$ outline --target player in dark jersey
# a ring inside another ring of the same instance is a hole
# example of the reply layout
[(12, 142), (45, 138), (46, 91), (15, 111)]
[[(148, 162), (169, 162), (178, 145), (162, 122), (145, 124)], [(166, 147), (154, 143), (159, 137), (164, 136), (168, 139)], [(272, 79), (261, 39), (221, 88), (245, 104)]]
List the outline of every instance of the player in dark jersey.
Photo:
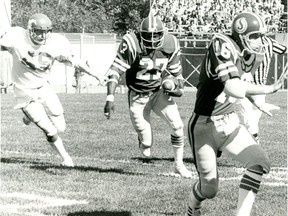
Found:
[[(151, 14), (142, 21), (139, 33), (131, 33), (124, 35), (123, 39), (118, 49), (117, 55), (108, 72), (107, 93), (107, 98), (104, 110), (105, 115), (108, 119), (114, 109), (114, 95), (119, 79), (124, 72), (126, 76), (126, 82), (128, 89), (128, 98), (130, 117), (134, 128), (138, 135), (139, 147), (143, 155), (147, 157), (151, 155), (151, 148), (153, 139), (152, 135), (150, 115), (152, 110), (167, 123), (171, 130), (171, 141), (173, 149), (175, 162), (175, 172), (184, 177), (192, 177), (191, 171), (187, 170), (183, 162), (184, 133), (183, 128), (183, 123), (178, 110), (177, 105), (171, 96), (182, 97), (184, 86), (180, 56), (180, 50), (179, 43), (175, 36), (165, 33), (163, 24), (160, 19)], [(178, 80), (177, 88), (171, 91), (164, 92), (161, 88), (161, 81), (165, 73), (171, 74)]]
[[(257, 70), (253, 74), (249, 73), (246, 73), (242, 75), (241, 79), (259, 85), (266, 85), (267, 81), (267, 77), (269, 72), (270, 66), (271, 61), (274, 54), (282, 55), (287, 53), (287, 47), (273, 39), (267, 36), (262, 37), (262, 42), (265, 46), (265, 50), (264, 54), (263, 59)], [(256, 107), (252, 104), (248, 98), (245, 98), (240, 100), (239, 112), (240, 116), (248, 130), (255, 138), (259, 144), (259, 135), (258, 137), (259, 129), (259, 121), (263, 113)], [(253, 100), (257, 100), (259, 104), (260, 103), (265, 103), (265, 95), (257, 95), (253, 96)]]
[[(222, 151), (234, 159), (243, 164), (246, 169), (240, 184), (237, 210), (236, 216), (249, 216), (255, 198), (260, 186), (262, 175), (268, 173), (270, 169), (270, 163), (267, 155), (263, 150), (256, 142), (244, 126), (239, 124), (239, 119), (235, 111), (235, 101), (240, 98), (250, 95), (267, 94), (275, 92), (281, 87), (280, 83), (275, 84), (270, 86), (266, 85), (262, 86), (252, 84), (241, 80), (242, 67), (245, 60), (245, 55), (251, 53), (257, 55), (263, 55), (263, 47), (261, 42), (259, 42), (266, 29), (263, 20), (257, 15), (253, 13), (241, 13), (234, 18), (232, 25), (232, 35), (216, 34), (212, 39), (202, 65), (200, 74), (194, 111), (188, 122), (188, 134), (199, 179), (194, 185), (189, 197), (187, 215), (190, 216), (201, 215), (201, 204), (206, 199), (211, 199), (215, 197), (218, 191), (219, 179), (216, 160), (218, 150)], [(270, 113), (270, 106), (266, 104), (257, 105), (263, 112)]]

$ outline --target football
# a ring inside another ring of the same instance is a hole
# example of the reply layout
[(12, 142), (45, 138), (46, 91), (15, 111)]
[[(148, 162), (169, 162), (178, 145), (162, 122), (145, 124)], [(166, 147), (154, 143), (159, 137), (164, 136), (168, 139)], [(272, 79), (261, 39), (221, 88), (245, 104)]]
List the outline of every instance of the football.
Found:
[(171, 91), (175, 89), (176, 89), (177, 85), (177, 79), (173, 76), (169, 76), (165, 77), (162, 81), (162, 89), (165, 91)]

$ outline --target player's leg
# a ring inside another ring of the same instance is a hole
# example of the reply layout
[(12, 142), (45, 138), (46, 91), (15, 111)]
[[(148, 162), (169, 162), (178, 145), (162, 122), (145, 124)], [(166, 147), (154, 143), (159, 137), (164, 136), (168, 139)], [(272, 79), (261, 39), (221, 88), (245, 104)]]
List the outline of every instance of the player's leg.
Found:
[(63, 113), (64, 113), (64, 111), (61, 103), (57, 95), (51, 87), (50, 85), (45, 86), (39, 90), (39, 95), (43, 103), (45, 111), (53, 125), (57, 130), (58, 138), (55, 140), (50, 140), (49, 143), (62, 158), (63, 159), (63, 163), (62, 164), (66, 166), (74, 166), (73, 162), (70, 156), (65, 149), (62, 139), (59, 137), (59, 133), (64, 132), (66, 128), (66, 125)]
[[(248, 130), (253, 136), (259, 145), (260, 140), (259, 139), (259, 122), (263, 112), (259, 110), (256, 106), (253, 105), (252, 112), (253, 118), (247, 123), (248, 127), (247, 128)], [(258, 95), (253, 97), (255, 101), (256, 99), (258, 104), (264, 104), (266, 96), (264, 95)]]
[[(64, 162), (67, 161), (71, 161), (70, 157), (64, 148), (63, 143), (61, 139), (58, 135), (57, 129), (56, 128), (52, 123), (47, 115), (43, 106), (40, 102), (31, 101), (26, 107), (22, 108), (23, 112), (27, 115), (32, 122), (33, 122), (46, 134), (47, 140), (62, 158)], [(73, 163), (69, 163), (68, 166), (73, 166)]]
[[(255, 139), (259, 144), (259, 121), (262, 114), (262, 111), (261, 111), (257, 108), (246, 98), (240, 100), (239, 112), (241, 120), (243, 120), (243, 122), (245, 126), (249, 132)], [(265, 95), (257, 95), (259, 96), (254, 96), (255, 100), (259, 100), (264, 103), (265, 101)]]
[(201, 215), (201, 211), (202, 202), (206, 199), (211, 199), (217, 195), (219, 184), (216, 159), (217, 147), (214, 141), (214, 136), (213, 129), (214, 127), (212, 122), (207, 123), (207, 117), (201, 117), (194, 115), (189, 119), (188, 126), (188, 134), (189, 142), (191, 147), (196, 168), (199, 176), (199, 181), (194, 184), (188, 200), (188, 205), (187, 216)]
[(66, 128), (66, 125), (64, 115), (64, 110), (62, 105), (57, 95), (52, 88), (49, 85), (42, 88), (40, 93), (39, 93), (43, 98), (43, 104), (47, 114), (51, 121), (57, 129), (58, 133), (60, 132), (64, 132)]
[(251, 210), (262, 180), (262, 175), (268, 173), (270, 169), (270, 163), (267, 155), (264, 151), (256, 142), (244, 126), (240, 126), (231, 136), (229, 140), (224, 145), (222, 149), (227, 154), (234, 159), (242, 163), (246, 170), (240, 182), (239, 192), (238, 197), (238, 202), (236, 216), (244, 215), (250, 215)]
[[(50, 120), (56, 128), (58, 133), (64, 132), (66, 128), (66, 125), (64, 115), (64, 111), (61, 103), (57, 95), (52, 88), (48, 85), (43, 88), (42, 87), (40, 95), (43, 95), (43, 99), (44, 101), (43, 103), (46, 111)], [(63, 159), (63, 163), (61, 163), (65, 166), (74, 166), (73, 160), (72, 159), (65, 149), (62, 139), (58, 136), (58, 139), (54, 141), (49, 141), (50, 144), (62, 158)]]
[(176, 172), (180, 174), (182, 176), (187, 178), (191, 178), (192, 177), (192, 173), (187, 169), (183, 162), (184, 146), (184, 125), (180, 116), (177, 105), (174, 101), (173, 99), (169, 99), (169, 96), (166, 95), (161, 91), (157, 93), (153, 99), (153, 111), (166, 122), (169, 126), (171, 130), (171, 142), (173, 150), (174, 157), (175, 163), (175, 168)]
[(149, 96), (141, 96), (135, 92), (133, 91), (129, 91), (129, 109), (130, 117), (133, 127), (137, 133), (138, 134), (139, 148), (143, 156), (147, 157), (151, 156), (151, 148), (153, 143), (152, 128), (151, 130), (150, 117), (151, 109), (149, 106)]

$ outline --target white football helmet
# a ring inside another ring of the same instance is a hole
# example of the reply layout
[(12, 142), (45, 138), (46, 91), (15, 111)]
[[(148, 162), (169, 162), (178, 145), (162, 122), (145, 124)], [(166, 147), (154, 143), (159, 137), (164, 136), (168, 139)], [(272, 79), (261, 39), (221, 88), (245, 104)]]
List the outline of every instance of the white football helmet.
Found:
[(28, 27), (29, 33), (31, 40), (34, 44), (41, 45), (45, 44), (48, 38), (49, 39), (51, 37), (52, 27), (52, 23), (50, 19), (45, 15), (40, 13), (35, 13), (37, 14), (32, 15), (29, 20), (28, 23)]

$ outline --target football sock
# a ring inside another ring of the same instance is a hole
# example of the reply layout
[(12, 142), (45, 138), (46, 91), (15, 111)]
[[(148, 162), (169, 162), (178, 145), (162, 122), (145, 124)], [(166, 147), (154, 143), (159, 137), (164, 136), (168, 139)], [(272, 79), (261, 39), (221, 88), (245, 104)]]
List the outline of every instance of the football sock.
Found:
[(173, 148), (174, 158), (176, 166), (182, 166), (183, 164), (183, 159), (184, 143), (184, 137), (182, 136), (183, 137), (178, 137), (171, 135), (171, 141)]
[(193, 186), (193, 188), (189, 196), (188, 207), (188, 214), (189, 216), (189, 212), (193, 212), (190, 210), (199, 210), (201, 207), (202, 201), (206, 200), (205, 199), (205, 197), (201, 194), (200, 189), (200, 182), (196, 182)]
[(238, 199), (237, 211), (236, 216), (250, 215), (251, 210), (258, 191), (259, 190), (262, 177), (262, 172), (259, 172), (252, 170), (247, 169), (244, 174), (241, 180), (240, 185)]
[(53, 142), (49, 142), (50, 144), (61, 157), (64, 161), (67, 157), (70, 157), (68, 153), (66, 151), (64, 147), (62, 139), (58, 136), (57, 140)]

